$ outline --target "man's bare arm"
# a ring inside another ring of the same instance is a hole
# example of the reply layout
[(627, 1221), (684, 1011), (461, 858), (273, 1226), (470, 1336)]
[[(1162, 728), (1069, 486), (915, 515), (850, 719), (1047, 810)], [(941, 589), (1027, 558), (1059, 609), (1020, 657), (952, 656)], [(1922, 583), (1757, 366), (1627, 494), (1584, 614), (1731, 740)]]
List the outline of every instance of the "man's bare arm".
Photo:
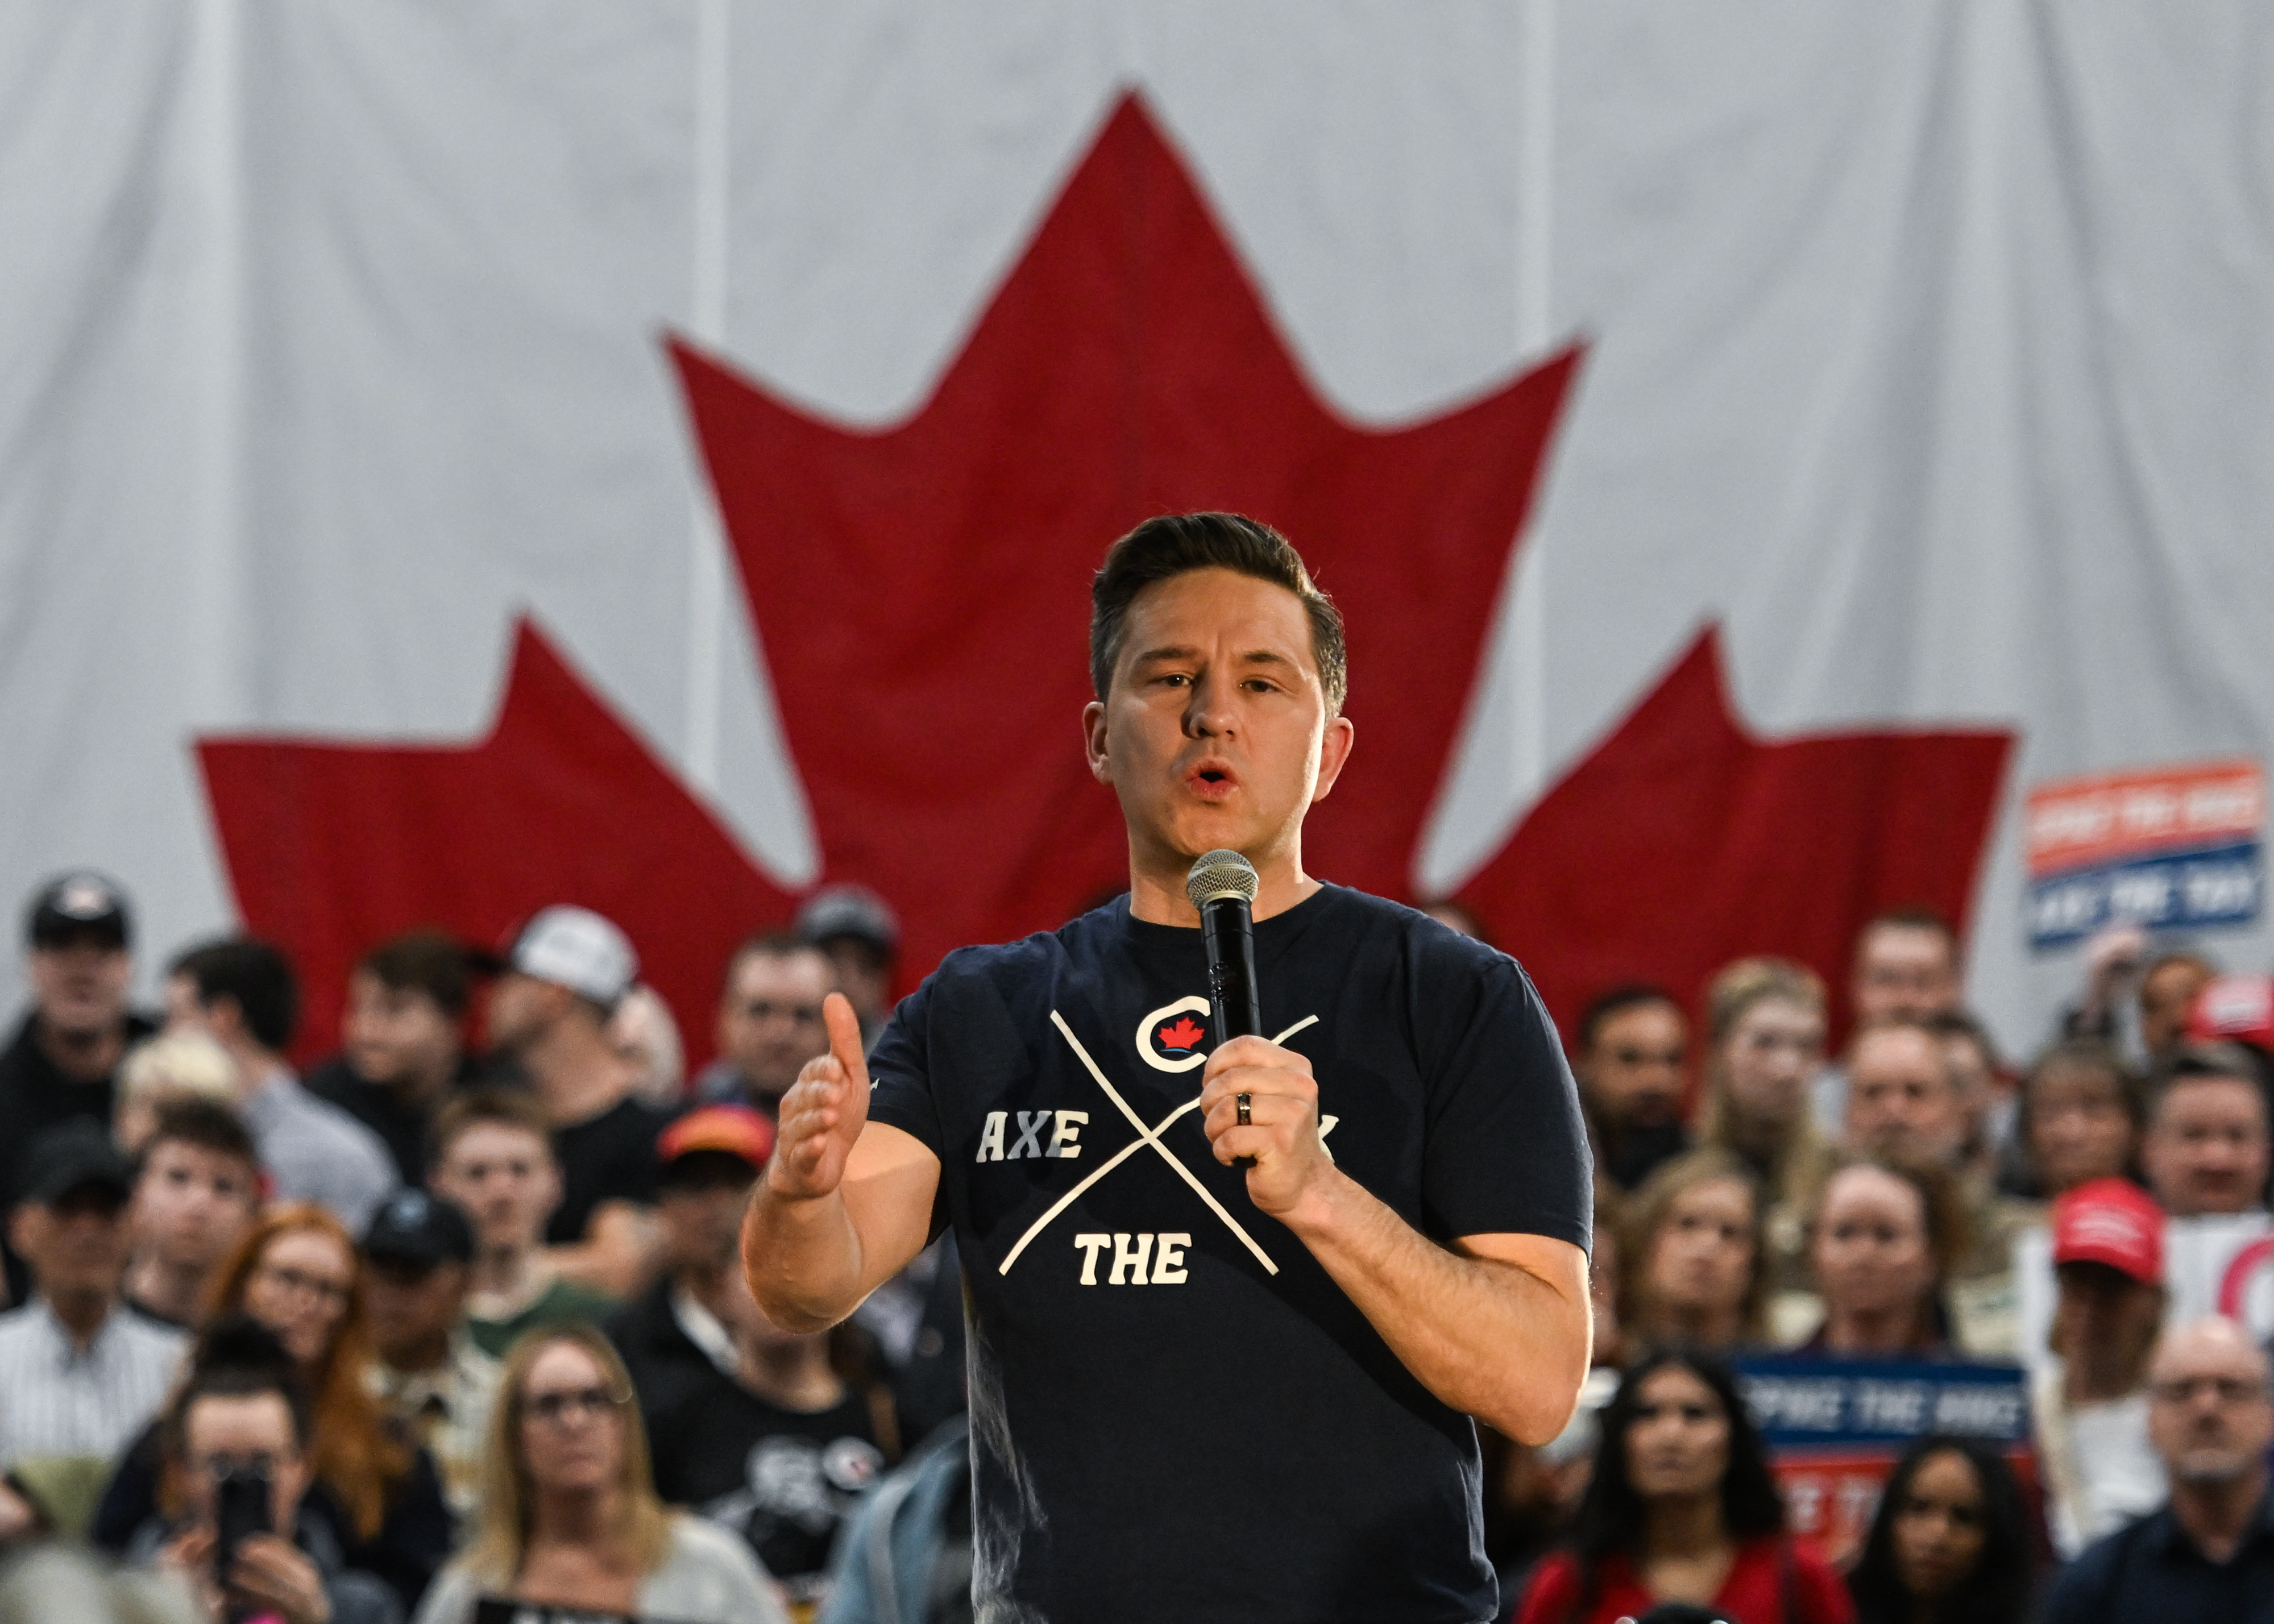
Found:
[[(1335, 1167), (1319, 1139), (1315, 1083), (1305, 1057), (1255, 1038), (1240, 1038), (1212, 1055), (1202, 1096), (1205, 1128), (1220, 1162), (1254, 1157), (1246, 1178), (1251, 1199), (1301, 1239), (1415, 1377), (1437, 1397), (1527, 1444), (1545, 1443), (1567, 1424), (1589, 1366), (1592, 1328), (1585, 1252), (1569, 1242), (1530, 1234), (1482, 1234), (1459, 1237), (1449, 1250), (1415, 1231), (1397, 1214)], [(1244, 1092), (1251, 1099), (1250, 1122), (1239, 1123), (1238, 1098)]]
[(842, 995), (832, 994), (824, 1004), (832, 1052), (809, 1063), (782, 1100), (776, 1149), (756, 1192), (743, 1230), (742, 1259), (752, 1295), (771, 1320), (794, 1333), (823, 1330), (845, 1319), (874, 1289), (900, 1272), (926, 1244), (939, 1172), (939, 1162), (918, 1139), (887, 1124), (866, 1121), (870, 1087), (856, 1019)]

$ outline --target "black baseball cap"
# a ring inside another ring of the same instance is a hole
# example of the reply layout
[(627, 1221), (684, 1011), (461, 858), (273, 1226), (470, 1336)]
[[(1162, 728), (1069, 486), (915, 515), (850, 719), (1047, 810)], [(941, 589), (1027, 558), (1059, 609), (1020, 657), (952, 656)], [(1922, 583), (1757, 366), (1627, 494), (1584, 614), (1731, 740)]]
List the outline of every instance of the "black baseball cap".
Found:
[(78, 870), (54, 877), (36, 893), (27, 912), (26, 936), (32, 944), (38, 947), (61, 946), (91, 937), (114, 948), (125, 949), (131, 943), (131, 917), (122, 890), (106, 876), (90, 870)]
[(25, 1163), (35, 1171), (25, 1192), (26, 1200), (51, 1207), (79, 1191), (94, 1189), (114, 1197), (122, 1207), (131, 1197), (135, 1181), (135, 1168), (102, 1125), (91, 1118), (75, 1118), (42, 1132), (30, 1143)]
[(456, 1205), (411, 1186), (397, 1191), (381, 1204), (367, 1228), (361, 1244), (365, 1256), (374, 1261), (398, 1261), (428, 1270), (447, 1262), (470, 1263), (474, 1254), (474, 1240), (470, 1222)]
[(801, 908), (796, 920), (796, 933), (807, 943), (820, 946), (841, 938), (851, 938), (865, 944), (881, 958), (888, 959), (897, 951), (900, 934), (898, 921), (889, 906), (877, 893), (860, 885), (847, 883), (828, 886), (814, 893)]

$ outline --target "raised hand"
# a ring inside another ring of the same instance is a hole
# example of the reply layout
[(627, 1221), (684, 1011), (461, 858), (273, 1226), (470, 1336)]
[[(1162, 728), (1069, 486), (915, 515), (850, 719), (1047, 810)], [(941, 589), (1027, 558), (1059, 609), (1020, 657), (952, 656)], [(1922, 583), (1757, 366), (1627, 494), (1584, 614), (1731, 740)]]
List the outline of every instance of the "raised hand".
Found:
[(822, 1009), (830, 1040), (830, 1052), (808, 1062), (780, 1102), (776, 1149), (766, 1171), (767, 1186), (778, 1198), (795, 1201), (826, 1196), (839, 1188), (852, 1148), (867, 1120), (870, 1085), (858, 1021), (850, 1003), (842, 994), (830, 993)]

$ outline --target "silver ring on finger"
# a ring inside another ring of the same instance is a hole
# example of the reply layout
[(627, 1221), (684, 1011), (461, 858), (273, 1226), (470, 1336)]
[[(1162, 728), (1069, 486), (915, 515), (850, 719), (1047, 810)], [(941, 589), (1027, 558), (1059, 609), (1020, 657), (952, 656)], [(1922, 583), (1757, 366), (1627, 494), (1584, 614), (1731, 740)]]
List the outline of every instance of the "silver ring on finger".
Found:
[(1252, 1125), (1252, 1094), (1243, 1092), (1236, 1096), (1238, 1124), (1243, 1126)]

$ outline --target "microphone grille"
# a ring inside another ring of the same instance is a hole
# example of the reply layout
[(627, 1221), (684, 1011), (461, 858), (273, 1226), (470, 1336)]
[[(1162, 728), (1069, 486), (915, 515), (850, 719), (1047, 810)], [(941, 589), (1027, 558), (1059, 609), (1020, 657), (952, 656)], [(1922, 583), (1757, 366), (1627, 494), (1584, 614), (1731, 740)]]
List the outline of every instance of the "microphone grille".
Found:
[(1209, 900), (1232, 895), (1252, 905), (1258, 888), (1258, 875), (1248, 860), (1238, 851), (1218, 848), (1198, 858), (1189, 871), (1186, 886), (1188, 896), (1197, 909), (1205, 906)]

